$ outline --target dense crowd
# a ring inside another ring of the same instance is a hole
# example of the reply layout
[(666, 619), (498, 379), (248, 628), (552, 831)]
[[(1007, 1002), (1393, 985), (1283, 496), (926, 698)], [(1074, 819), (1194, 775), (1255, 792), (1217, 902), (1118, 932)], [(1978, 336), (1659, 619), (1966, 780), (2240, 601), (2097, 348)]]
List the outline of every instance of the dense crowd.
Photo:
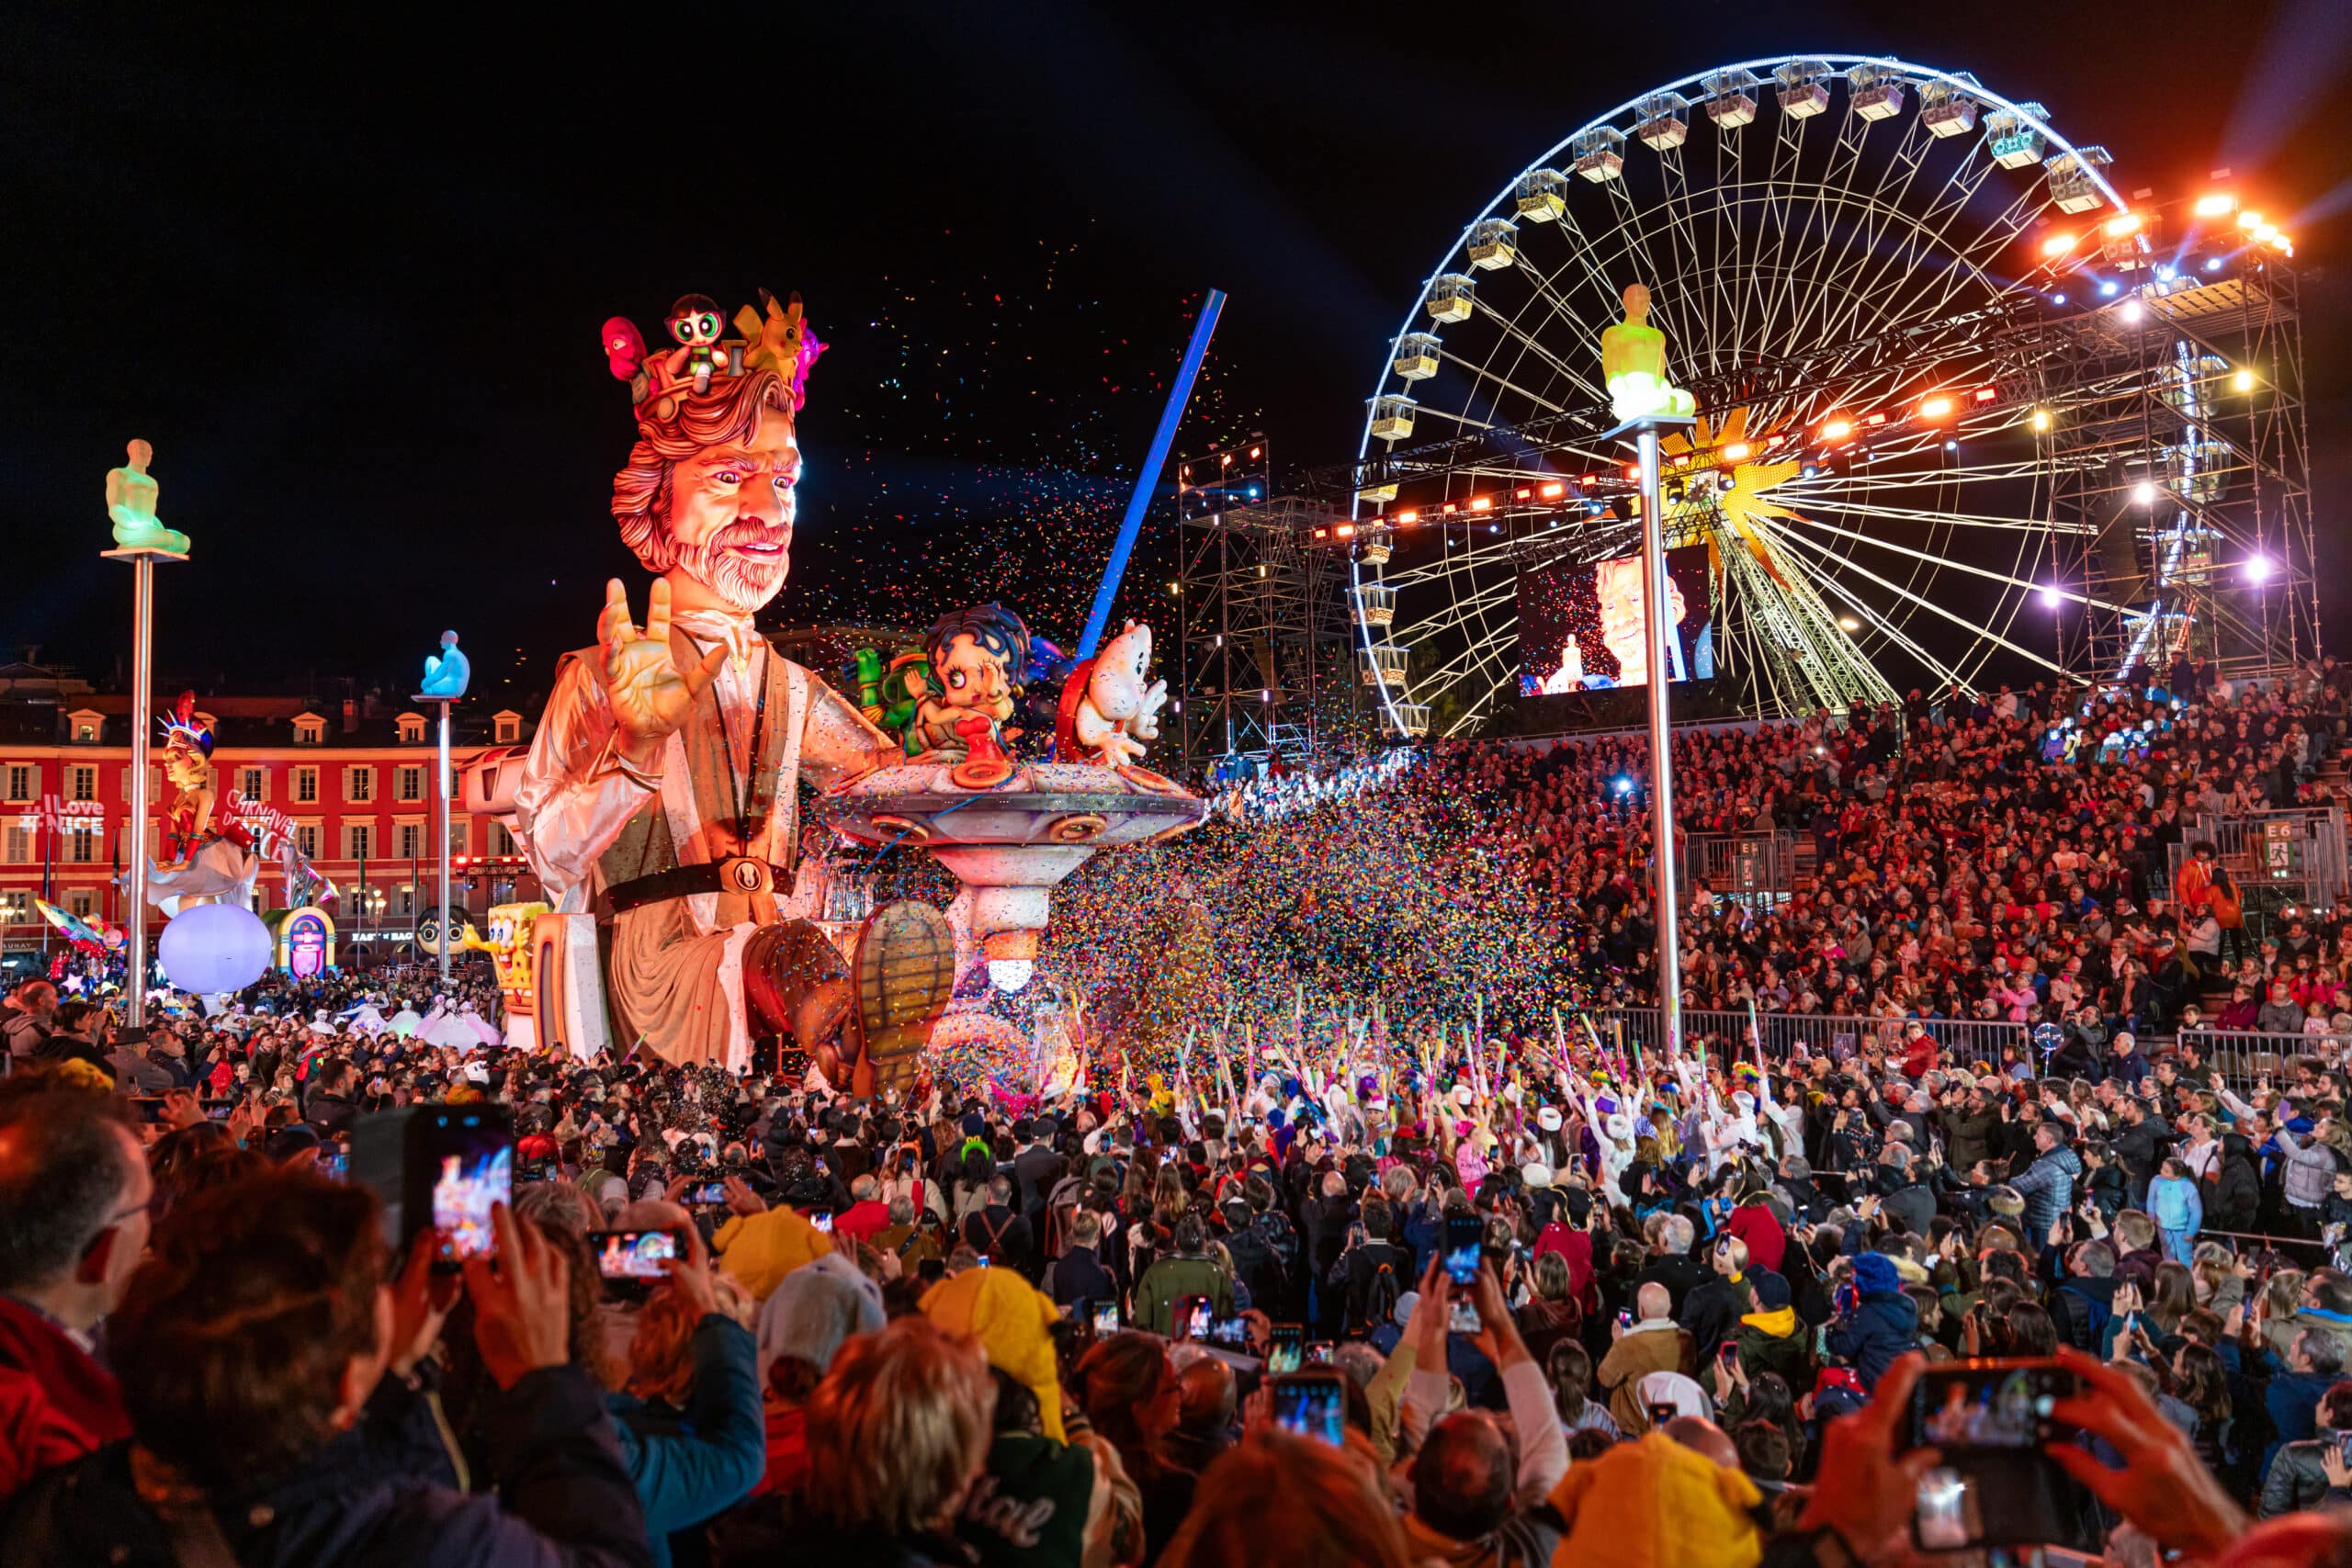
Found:
[[(1915, 1449), (1911, 1390), (1956, 1355), (2058, 1357), (2078, 1382), (2043, 1448), (2075, 1480), (2049, 1525), (2091, 1545), (2114, 1534), (2201, 1558), (2223, 1555), (2254, 1519), (2352, 1502), (2352, 1277), (2335, 1261), (2352, 1204), (2344, 1066), (2314, 1056), (2241, 1096), (2190, 1057), (2144, 1063), (2119, 1038), (2082, 1081), (1943, 1060), (1925, 1038), (1839, 1059), (1627, 1062), (1589, 1043), (1527, 1047), (1489, 1077), (1475, 1042), (1402, 1070), (1366, 1071), (1344, 1026), (1277, 1040), (1233, 1070), (1009, 1109), (942, 1082), (911, 1103), (860, 1104), (763, 1077), (447, 1048), (309, 1019), (290, 1007), (177, 1022), (100, 1054), (28, 1052), (0, 1094), (0, 1550), (8, 1562), (1849, 1562), (1900, 1555), (1934, 1453)], [(358, 1118), (418, 1102), (503, 1108), (514, 1128), (513, 1206), (496, 1211), (498, 1257), (436, 1272), (429, 1243), (392, 1256), (368, 1185), (332, 1176)], [(604, 1279), (611, 1233), (669, 1229), (684, 1245), (652, 1280)], [(148, 1097), (123, 1061), (169, 1063), (191, 1086)], [(2301, 1561), (2344, 1550), (2352, 1534), (2308, 1517)], [(11, 1041), (45, 1027), (20, 995)]]
[[(2352, 670), (2328, 660), (2289, 682), (2230, 688), (2188, 660), (2159, 687), (2095, 695), (2045, 686), (1928, 699), (1830, 721), (1679, 731), (1675, 744), (1677, 821), (1683, 835), (1786, 835), (1770, 882), (1794, 896), (1762, 900), (1702, 873), (1689, 880), (1680, 927), (1686, 1008), (2048, 1024), (2100, 1043), (2099, 1030), (2165, 1035), (2185, 1024), (2312, 1033), (2352, 1030), (2352, 939), (2237, 883), (2217, 856), (2192, 853), (2199, 818), (2325, 802), (2336, 787), (2322, 776), (2344, 741)], [(1337, 1007), (1381, 995), (1393, 1015), (1460, 1024), (1477, 998), (1492, 1019), (1537, 1029), (1551, 1007), (1655, 1004), (1646, 739), (1627, 736), (1530, 744), (1436, 742), (1410, 767), (1345, 764), (1322, 776), (1283, 769), (1224, 789), (1206, 829), (1148, 854), (1100, 858), (1074, 878), (1059, 907), (1052, 951), (1090, 986), (1154, 965), (1157, 927), (1136, 912), (1174, 900), (1198, 900), (1217, 940), (1217, 972), (1203, 988), (1242, 1015), (1283, 1013), (1296, 989)], [(2173, 856), (2199, 863), (2175, 886)]]
[[(1042, 968), (1094, 998), (1091, 1083), (1046, 1099), (944, 1060), (912, 1101), (854, 1102), (798, 1076), (504, 1050), (489, 983), (413, 971), (267, 986), (128, 1032), (101, 1000), (21, 985), (0, 1015), (0, 1559), (12, 1563), (613, 1563), (1522, 1564), (1892, 1562), (1946, 1529), (1995, 1545), (2010, 1528), (2124, 1558), (2333, 1562), (2351, 1551), (2352, 1199), (2344, 921), (2278, 913), (2254, 942), (2246, 897), (2186, 829), (2197, 816), (2313, 799), (2345, 732), (2346, 681), (2332, 664), (2283, 689), (2225, 691), (2188, 667), (2163, 692), (2093, 702), (2041, 688), (1677, 739), (1683, 827), (1807, 840), (1811, 885), (1762, 901), (1694, 881), (1684, 893), (1687, 1005), (1875, 1020), (1818, 1049), (1770, 1057), (1751, 1033), (1644, 1055), (1590, 1028), (1589, 1009), (1651, 999), (1645, 750), (1637, 740), (1465, 746), (1228, 784), (1203, 832), (1145, 854), (1102, 857), (1068, 887)], [(493, 1256), (445, 1265), (421, 1216), (389, 1233), (380, 1173), (350, 1166), (364, 1119), (416, 1107), (480, 1110), (514, 1136)], [(2003, 1468), (1970, 1455), (1963, 1359), (2048, 1359), (2050, 1397)], [(2222, 1027), (2307, 1035), (2266, 1075), (2222, 1074), (2196, 1031), (2149, 1051), (2222, 988)], [(1948, 1018), (2052, 1026), (1978, 1060), (1928, 1027)], [(1215, 950), (1198, 975), (1161, 947), (1171, 904), (1204, 910)], [(649, 1234), (671, 1237), (652, 1269), (613, 1276)]]

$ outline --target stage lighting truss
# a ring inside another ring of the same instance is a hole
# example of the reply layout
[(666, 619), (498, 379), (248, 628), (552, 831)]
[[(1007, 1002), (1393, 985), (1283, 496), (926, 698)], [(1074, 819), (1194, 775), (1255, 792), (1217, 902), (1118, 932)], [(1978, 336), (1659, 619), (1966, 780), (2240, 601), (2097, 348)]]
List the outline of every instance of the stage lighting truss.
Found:
[[(2068, 141), (2039, 105), (2008, 100), (1970, 76), (1874, 56), (1755, 60), (1666, 85), (1580, 128), (1519, 175), (1465, 227), (1388, 348), (1358, 463), (1329, 484), (1384, 530), (1378, 556), (1348, 541), (1359, 677), (1393, 734), (1473, 732), (1521, 691), (1516, 590), (1522, 570), (1593, 565), (1637, 549), (1629, 448), (1611, 441), (1596, 344), (1629, 283), (1648, 284), (1674, 376), (1698, 398), (1701, 425), (1666, 451), (1668, 544), (1705, 544), (1714, 572), (1714, 694), (1758, 716), (1845, 710), (1909, 690), (2053, 676), (2111, 680), (2133, 652), (2198, 643), (2240, 667), (2316, 644), (2292, 283), (2280, 247), (2256, 241), (2227, 276), (2139, 270), (2164, 253), (2113, 190), (2104, 149)], [(2129, 258), (2129, 295), (2057, 304), (2051, 268), (2089, 265), (2111, 279)], [(2259, 588), (2225, 591), (2211, 561), (2278, 563)], [(2119, 463), (2128, 452), (2158, 501), (2132, 508)], [(2077, 237), (2058, 257), (2041, 251), (2055, 231)]]

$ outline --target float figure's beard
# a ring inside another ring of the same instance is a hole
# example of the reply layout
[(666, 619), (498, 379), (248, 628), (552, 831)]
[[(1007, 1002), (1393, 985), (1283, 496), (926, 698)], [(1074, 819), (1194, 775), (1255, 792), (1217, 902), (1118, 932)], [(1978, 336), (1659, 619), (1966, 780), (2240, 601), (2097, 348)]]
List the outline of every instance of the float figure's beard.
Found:
[(699, 546), (677, 547), (676, 567), (712, 589), (724, 602), (741, 614), (751, 615), (768, 604), (781, 589), (788, 576), (790, 529), (747, 518), (724, 526)]

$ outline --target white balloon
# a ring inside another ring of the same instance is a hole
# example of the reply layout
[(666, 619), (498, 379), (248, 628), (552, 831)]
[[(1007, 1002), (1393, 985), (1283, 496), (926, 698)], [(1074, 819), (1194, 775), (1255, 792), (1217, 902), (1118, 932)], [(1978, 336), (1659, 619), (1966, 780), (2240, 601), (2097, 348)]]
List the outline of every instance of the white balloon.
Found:
[(184, 909), (164, 926), (156, 949), (166, 977), (178, 989), (202, 994), (236, 991), (257, 981), (268, 968), (273, 945), (267, 927), (253, 911), (234, 905), (212, 904)]

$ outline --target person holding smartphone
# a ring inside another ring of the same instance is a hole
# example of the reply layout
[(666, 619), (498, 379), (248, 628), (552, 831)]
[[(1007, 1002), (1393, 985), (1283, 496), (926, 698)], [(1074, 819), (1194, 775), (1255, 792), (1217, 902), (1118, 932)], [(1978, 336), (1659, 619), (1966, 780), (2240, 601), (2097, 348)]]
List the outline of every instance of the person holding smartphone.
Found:
[[(1546, 1562), (1556, 1540), (1541, 1517), (1524, 1513), (1541, 1504), (1569, 1466), (1566, 1440), (1544, 1370), (1533, 1360), (1512, 1319), (1504, 1290), (1492, 1264), (1481, 1258), (1468, 1286), (1456, 1285), (1442, 1254), (1424, 1273), (1407, 1337), (1416, 1357), (1398, 1416), (1403, 1434), (1419, 1443), (1408, 1529), (1419, 1554), (1456, 1562), (1465, 1543), (1480, 1540), (1507, 1525), (1544, 1536), (1532, 1558)], [(1509, 1464), (1510, 1443), (1492, 1416), (1479, 1409), (1443, 1415), (1450, 1396), (1445, 1342), (1456, 1303), (1466, 1297), (1481, 1325), (1475, 1340), (1503, 1384), (1521, 1450), (1515, 1472)]]

